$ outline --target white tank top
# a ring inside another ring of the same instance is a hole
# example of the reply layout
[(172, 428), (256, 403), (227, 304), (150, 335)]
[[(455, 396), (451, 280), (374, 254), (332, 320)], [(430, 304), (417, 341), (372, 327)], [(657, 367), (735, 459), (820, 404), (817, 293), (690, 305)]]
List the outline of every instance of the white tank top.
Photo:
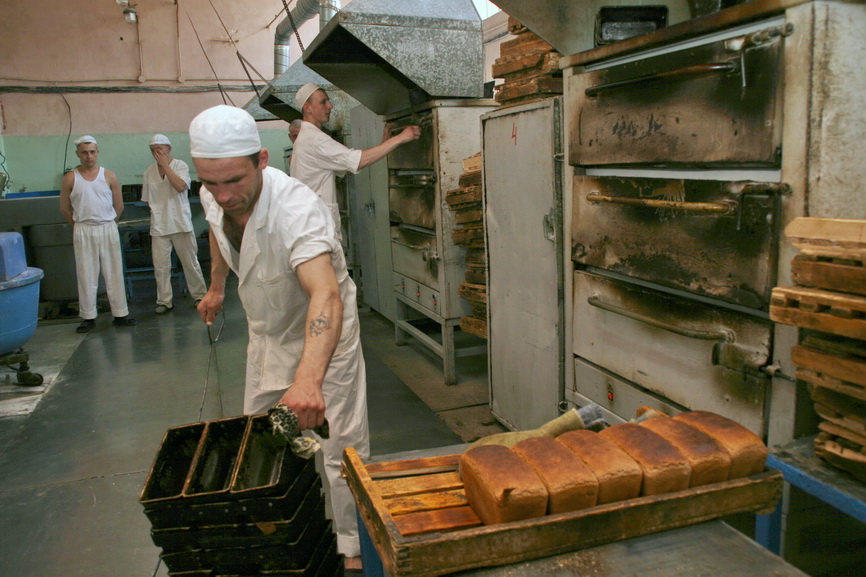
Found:
[(78, 168), (74, 169), (74, 184), (70, 196), (73, 209), (73, 217), (75, 222), (81, 224), (97, 225), (115, 220), (116, 214), (113, 203), (113, 197), (111, 189), (105, 178), (104, 167), (100, 167), (97, 177), (92, 181), (88, 181), (79, 173)]

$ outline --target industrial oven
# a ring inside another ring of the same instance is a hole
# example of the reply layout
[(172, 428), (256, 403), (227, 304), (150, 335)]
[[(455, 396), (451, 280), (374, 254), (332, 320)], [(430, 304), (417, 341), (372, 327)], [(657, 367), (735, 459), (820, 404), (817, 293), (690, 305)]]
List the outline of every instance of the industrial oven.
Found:
[(788, 282), (792, 249), (781, 234), (785, 224), (799, 215), (864, 218), (863, 165), (849, 150), (850, 119), (863, 117), (864, 76), (849, 43), (865, 46), (853, 29), (866, 23), (865, 6), (834, 2), (764, 2), (758, 0), (671, 28), (564, 58), (569, 163), (576, 168), (572, 186), (571, 260), (574, 266), (572, 297), (574, 380), (566, 395), (574, 403), (599, 402), (613, 420), (631, 419), (639, 406), (648, 405), (669, 413), (700, 408), (728, 416), (767, 438), (783, 438), (793, 433), (796, 400), (789, 351), (797, 336), (789, 327), (775, 326), (767, 315), (771, 288)]
[[(790, 283), (790, 262), (796, 251), (782, 236), (785, 225), (798, 216), (862, 218), (866, 215), (866, 167), (851, 145), (861, 139), (866, 116), (866, 70), (862, 65), (866, 4), (801, 0), (667, 3), (667, 22), (655, 31), (607, 44), (601, 43), (604, 9), (622, 5), (618, 2), (571, 3), (563, 0), (498, 1), (494, 2), (562, 53), (565, 166), (562, 174), (565, 235), (566, 345), (572, 363), (563, 388), (567, 404), (600, 403), (612, 422), (633, 418), (638, 407), (648, 405), (671, 414), (688, 409), (705, 409), (731, 417), (774, 443), (791, 440), (801, 409), (789, 351), (797, 342), (797, 330), (771, 322), (767, 311), (772, 287)], [(549, 14), (570, 14), (572, 18), (551, 18)]]
[[(457, 226), (454, 215), (445, 200), (447, 191), (458, 188), (463, 160), (481, 151), (480, 116), (495, 107), (494, 101), (483, 99), (434, 100), (409, 111), (399, 112), (385, 118), (395, 133), (411, 123), (422, 126), (422, 138), (397, 148), (388, 155), (389, 216), (391, 224), (391, 250), (393, 270), (393, 283), (397, 305), (395, 328), (398, 343), (402, 341), (407, 333), (415, 337), (443, 358), (445, 380), (448, 385), (457, 383), (456, 358), (460, 355), (486, 353), (486, 345), (456, 347), (454, 332), (462, 317), (471, 315), (470, 303), (459, 295), (460, 284), (465, 280), (465, 248), (454, 242), (452, 232)], [(440, 326), (440, 338), (434, 338), (414, 322), (420, 315), (434, 321)]]

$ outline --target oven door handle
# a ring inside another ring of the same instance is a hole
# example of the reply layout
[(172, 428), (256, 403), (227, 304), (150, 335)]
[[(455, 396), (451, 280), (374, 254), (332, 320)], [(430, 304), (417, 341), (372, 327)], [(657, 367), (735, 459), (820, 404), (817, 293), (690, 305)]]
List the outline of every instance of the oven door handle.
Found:
[(717, 341), (713, 348), (712, 359), (712, 364), (720, 366), (765, 378), (766, 374), (761, 368), (768, 363), (768, 355), (765, 351), (744, 345), (735, 342), (735, 332), (729, 329), (705, 330), (691, 329), (674, 324), (665, 322), (658, 319), (627, 308), (620, 307), (604, 301), (597, 295), (592, 295), (586, 301), (592, 306), (686, 338), (710, 341)]
[(725, 62), (718, 62), (698, 64), (663, 72), (642, 76), (620, 81), (595, 86), (585, 89), (586, 96), (592, 98), (599, 96), (603, 92), (608, 91), (637, 84), (641, 84), (674, 78), (698, 76), (720, 72), (736, 72), (739, 67), (738, 62), (732, 60)]
[(660, 209), (666, 209), (709, 214), (732, 215), (738, 211), (736, 203), (722, 202), (718, 203), (708, 202), (684, 202), (658, 199), (618, 197), (600, 194), (597, 190), (586, 195), (586, 200), (590, 202), (638, 206)]

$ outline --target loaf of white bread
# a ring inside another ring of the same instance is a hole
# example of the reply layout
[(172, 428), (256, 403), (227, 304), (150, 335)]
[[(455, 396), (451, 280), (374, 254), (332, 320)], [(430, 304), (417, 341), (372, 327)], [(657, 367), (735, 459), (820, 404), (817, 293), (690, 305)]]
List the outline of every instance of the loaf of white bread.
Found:
[(542, 437), (526, 439), (511, 447), (490, 444), (471, 448), (461, 455), (460, 466), (466, 495), (470, 506), (485, 524), (495, 524), (578, 510), (646, 495), (657, 495), (756, 474), (763, 470), (768, 451), (758, 436), (728, 418), (705, 411), (693, 411), (670, 417), (660, 415), (639, 422), (615, 425), (598, 432), (583, 430), (568, 431), (554, 439)]

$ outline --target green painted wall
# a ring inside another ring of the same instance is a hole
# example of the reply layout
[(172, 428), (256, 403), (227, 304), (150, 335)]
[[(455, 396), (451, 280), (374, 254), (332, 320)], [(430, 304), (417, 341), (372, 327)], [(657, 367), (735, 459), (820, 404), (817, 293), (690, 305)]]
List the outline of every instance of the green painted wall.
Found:
[[(11, 175), (7, 192), (32, 191), (46, 191), (59, 190), (62, 176), (66, 170), (78, 165), (72, 142), (82, 134), (73, 134), (68, 138), (64, 136), (3, 136), (0, 149), (5, 157), (5, 170)], [(121, 184), (140, 184), (144, 170), (154, 162), (147, 146), (152, 133), (122, 134), (105, 134), (91, 133), (97, 140), (100, 152), (99, 160), (101, 165), (115, 172)], [(268, 149), (270, 156), (270, 165), (285, 171), (283, 150), (289, 143), (286, 131), (282, 129), (260, 130), (263, 147)], [(188, 134), (184, 132), (166, 132), (171, 141), (173, 155), (189, 164), (193, 180), (197, 179), (194, 166), (189, 155), (189, 143)]]

